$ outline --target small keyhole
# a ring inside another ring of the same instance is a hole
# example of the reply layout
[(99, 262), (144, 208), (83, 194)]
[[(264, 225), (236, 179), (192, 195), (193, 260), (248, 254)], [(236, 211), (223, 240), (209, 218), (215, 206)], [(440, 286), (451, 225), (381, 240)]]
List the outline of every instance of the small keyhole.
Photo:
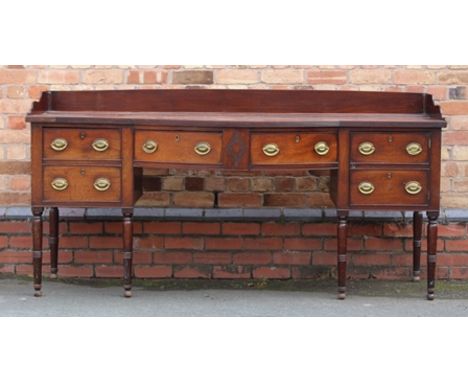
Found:
[(392, 173), (388, 172), (390, 173), (387, 173), (387, 179), (391, 179), (392, 177)]
[(295, 138), (295, 142), (298, 143), (301, 141), (301, 137), (298, 135), (296, 135)]
[(181, 136), (177, 135), (175, 137), (176, 142), (179, 142), (180, 141), (180, 137)]
[(393, 137), (392, 136), (388, 136), (388, 142), (391, 143), (393, 142)]
[(81, 139), (85, 139), (86, 135), (86, 133), (82, 132), (80, 132), (80, 137)]
[(83, 176), (85, 175), (85, 169), (80, 169), (80, 175)]

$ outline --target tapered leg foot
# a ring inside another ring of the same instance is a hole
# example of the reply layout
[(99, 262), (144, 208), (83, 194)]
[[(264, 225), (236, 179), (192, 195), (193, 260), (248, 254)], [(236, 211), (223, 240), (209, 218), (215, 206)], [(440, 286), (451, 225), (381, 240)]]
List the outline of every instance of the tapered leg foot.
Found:
[(338, 293), (337, 295), (338, 299), (342, 300), (346, 298), (346, 276), (347, 254), (347, 218), (348, 214), (347, 211), (342, 211), (338, 214), (337, 237), (337, 260), (338, 282)]
[(33, 217), (32, 220), (32, 235), (33, 243), (32, 247), (33, 262), (34, 296), (39, 298), (42, 294), (41, 290), (42, 280), (42, 231), (43, 225), (42, 218), (43, 208), (33, 207), (32, 210)]
[(420, 265), (421, 249), (422, 227), (423, 220), (422, 217), (422, 213), (416, 210), (413, 214), (413, 276), (412, 280), (416, 282), (420, 280)]
[(34, 297), (41, 297), (42, 295), (41, 285), (39, 285), (35, 284), (34, 287)]
[(55, 273), (51, 268), (51, 272), (52, 272), (49, 277), (51, 278), (49, 279), (56, 279), (58, 278), (57, 274), (57, 270), (55, 270)]
[(438, 212), (427, 212), (428, 219), (427, 236), (427, 300), (434, 300), (435, 281), (436, 269), (437, 236), (438, 226), (437, 224)]
[(413, 274), (412, 281), (415, 282), (419, 282), (420, 280), (420, 273), (419, 271), (417, 272), (413, 272)]
[(51, 262), (51, 266), (50, 271), (51, 271), (50, 278), (53, 279), (57, 279), (58, 267), (58, 249), (59, 219), (59, 211), (57, 207), (51, 207), (49, 213), (49, 242)]
[(132, 218), (133, 214), (133, 209), (123, 209), (123, 216), (124, 214), (123, 223), (123, 249), (124, 283), (124, 297), (128, 298), (132, 296), (132, 268), (133, 246), (133, 222)]
[(124, 297), (128, 298), (132, 297), (132, 291), (130, 290), (124, 290)]

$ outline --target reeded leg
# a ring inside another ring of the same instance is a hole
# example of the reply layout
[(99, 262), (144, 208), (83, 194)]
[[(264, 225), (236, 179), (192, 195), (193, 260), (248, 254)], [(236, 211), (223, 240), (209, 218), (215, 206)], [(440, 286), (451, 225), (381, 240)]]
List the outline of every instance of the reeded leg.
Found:
[(123, 255), (124, 277), (124, 297), (132, 297), (132, 292), (131, 290), (132, 286), (132, 266), (133, 244), (133, 209), (123, 209)]
[(346, 276), (347, 254), (347, 221), (348, 211), (345, 212), (339, 212), (338, 216), (337, 235), (337, 258), (338, 280), (338, 299), (346, 299)]
[(33, 217), (32, 222), (33, 256), (33, 276), (34, 296), (39, 298), (42, 294), (41, 285), (42, 287), (42, 232), (43, 224), (42, 220), (43, 208), (33, 207), (32, 210)]
[(49, 216), (49, 242), (51, 261), (51, 271), (50, 278), (57, 278), (58, 266), (58, 239), (59, 227), (58, 223), (59, 219), (58, 207), (54, 207), (50, 209)]
[(422, 227), (423, 220), (422, 213), (416, 210), (413, 215), (413, 281), (420, 281), (420, 263), (421, 249)]
[(427, 296), (428, 300), (433, 300), (434, 298), (435, 279), (436, 269), (436, 262), (437, 240), (437, 220), (439, 213), (437, 212), (427, 212), (428, 219), (427, 236)]

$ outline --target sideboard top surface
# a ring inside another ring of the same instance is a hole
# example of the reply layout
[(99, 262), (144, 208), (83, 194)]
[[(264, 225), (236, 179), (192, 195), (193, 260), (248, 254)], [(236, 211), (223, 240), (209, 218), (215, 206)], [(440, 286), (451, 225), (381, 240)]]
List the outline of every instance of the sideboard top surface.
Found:
[(118, 90), (96, 91), (58, 91), (44, 92), (40, 100), (34, 104), (33, 109), (26, 119), (31, 122), (74, 124), (78, 123), (99, 124), (118, 124), (135, 125), (156, 124), (168, 126), (247, 127), (406, 127), (442, 128), (447, 124), (441, 115), (439, 107), (435, 105), (430, 94), (421, 93), (295, 90), (252, 90), (171, 89), (169, 90)]

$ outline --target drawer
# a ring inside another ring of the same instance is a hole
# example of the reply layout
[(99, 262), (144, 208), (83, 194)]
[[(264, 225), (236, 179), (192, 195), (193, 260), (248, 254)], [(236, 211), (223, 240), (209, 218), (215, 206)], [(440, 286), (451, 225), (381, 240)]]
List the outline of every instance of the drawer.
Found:
[(351, 162), (376, 163), (391, 163), (404, 164), (427, 163), (429, 159), (430, 139), (430, 135), (423, 133), (398, 133), (384, 132), (380, 133), (364, 132), (352, 133), (351, 138)]
[(145, 130), (147, 131), (136, 131), (135, 136), (135, 160), (140, 161), (146, 161), (162, 163), (206, 164), (219, 164), (221, 160), (222, 140), (222, 133), (180, 132), (156, 131)]
[(121, 137), (120, 130), (102, 129), (85, 129), (45, 128), (43, 135), (43, 155), (46, 159), (81, 160), (117, 160), (121, 158)]
[(327, 163), (336, 162), (337, 158), (337, 139), (335, 134), (329, 133), (253, 133), (251, 136), (251, 161), (253, 165), (302, 164)]
[(121, 195), (121, 182), (120, 169), (113, 167), (90, 167), (44, 166), (43, 189), (43, 197), (44, 201), (75, 202), (116, 202), (120, 201)]
[(351, 172), (350, 183), (350, 201), (352, 206), (367, 205), (392, 206), (427, 205), (429, 196), (428, 187), (428, 171), (402, 170), (355, 170)]

